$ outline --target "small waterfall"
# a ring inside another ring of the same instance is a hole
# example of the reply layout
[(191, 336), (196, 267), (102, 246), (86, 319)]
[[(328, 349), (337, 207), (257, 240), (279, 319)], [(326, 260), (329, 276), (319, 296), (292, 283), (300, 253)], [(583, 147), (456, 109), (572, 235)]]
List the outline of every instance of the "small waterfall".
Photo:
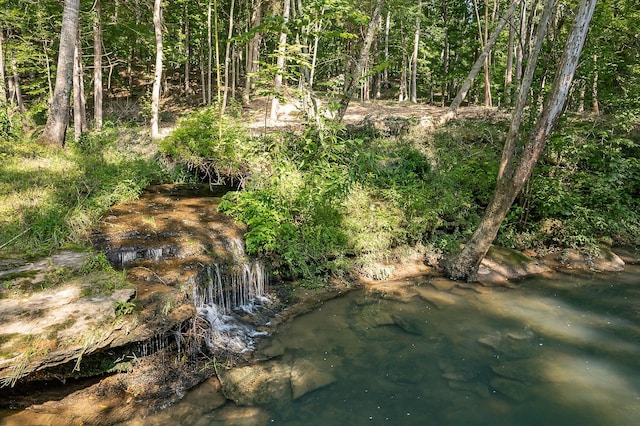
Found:
[(126, 250), (123, 250), (119, 252), (119, 258), (121, 266), (123, 267), (128, 263), (132, 262), (133, 261), (137, 258), (137, 250), (135, 249), (130, 249)]
[(263, 308), (269, 306), (271, 300), (267, 297), (268, 281), (268, 274), (263, 264), (258, 261), (239, 263), (233, 267), (225, 267), (215, 264), (206, 267), (206, 278), (202, 284), (195, 286), (193, 299), (198, 314), (208, 322), (210, 327), (207, 343), (213, 349), (223, 349), (236, 353), (243, 353), (254, 349), (254, 337), (267, 334), (256, 330), (254, 326), (239, 318), (239, 315), (255, 315)]
[(161, 248), (150, 248), (146, 250), (145, 254), (145, 258), (149, 259), (153, 259), (154, 261), (158, 261), (162, 259), (163, 257), (163, 249)]

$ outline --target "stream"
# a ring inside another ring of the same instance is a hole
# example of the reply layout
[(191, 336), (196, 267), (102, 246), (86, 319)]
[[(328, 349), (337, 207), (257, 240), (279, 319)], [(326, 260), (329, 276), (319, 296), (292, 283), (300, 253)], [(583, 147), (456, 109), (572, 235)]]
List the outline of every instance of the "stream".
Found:
[(287, 364), (304, 361), (332, 378), (326, 385), (296, 398), (290, 397), (253, 407), (241, 407), (229, 402), (222, 405), (209, 383), (196, 388), (180, 402), (153, 416), (135, 419), (126, 424), (144, 425), (167, 424), (198, 425), (463, 425), (640, 425), (640, 266), (630, 266), (626, 272), (580, 276), (557, 274), (553, 279), (531, 278), (515, 282), (512, 288), (469, 286), (433, 277), (405, 280), (399, 291), (388, 285), (380, 291), (354, 290), (342, 297), (331, 300), (286, 324), (278, 334), (261, 340), (258, 353), (276, 363)]

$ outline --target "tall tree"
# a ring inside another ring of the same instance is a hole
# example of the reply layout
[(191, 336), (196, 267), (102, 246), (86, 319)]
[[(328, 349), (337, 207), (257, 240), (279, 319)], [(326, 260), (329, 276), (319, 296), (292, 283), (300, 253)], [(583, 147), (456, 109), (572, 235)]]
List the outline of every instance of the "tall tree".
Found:
[(4, 106), (7, 102), (6, 87), (5, 69), (4, 60), (4, 51), (3, 47), (4, 41), (4, 31), (0, 28), (0, 106)]
[(72, 88), (72, 84), (74, 57), (74, 51), (78, 32), (79, 18), (79, 6), (80, 0), (66, 0), (64, 4), (56, 80), (52, 102), (49, 111), (47, 122), (41, 139), (48, 144), (63, 146), (69, 121), (70, 96)]
[(413, 103), (417, 103), (417, 78), (418, 58), (420, 39), (420, 26), (422, 14), (422, 0), (418, 0), (418, 13), (416, 17), (413, 52), (411, 59), (411, 73), (410, 96), (410, 101)]
[(380, 17), (383, 0), (377, 0), (369, 22), (359, 57), (352, 70), (349, 74), (345, 76), (345, 84), (342, 96), (335, 117), (336, 121), (341, 122), (343, 119), (351, 99), (358, 85), (359, 79), (364, 69), (369, 58), (370, 49), (374, 39), (375, 33)]
[(94, 126), (95, 130), (99, 131), (102, 129), (103, 121), (103, 110), (102, 103), (103, 99), (102, 68), (102, 37), (101, 14), (101, 0), (95, 0), (94, 19), (93, 25), (94, 47), (94, 59), (93, 63), (94, 67), (93, 73), (94, 85)]
[[(451, 279), (465, 279), (471, 281), (476, 279), (478, 268), (494, 239), (515, 198), (529, 178), (563, 109), (567, 99), (597, 0), (580, 0), (570, 32), (550, 91), (545, 104), (537, 119), (533, 129), (524, 143), (518, 147), (520, 124), (513, 121), (506, 142), (494, 195), (472, 237), (459, 254), (451, 259), (443, 262), (444, 271)], [(534, 73), (525, 71), (525, 77), (520, 92), (516, 109), (521, 112), (528, 96), (527, 85)], [(530, 58), (526, 69), (535, 66), (534, 58)], [(546, 9), (550, 10), (555, 0), (548, 0)], [(539, 27), (538, 32), (544, 32), (546, 28)], [(522, 115), (514, 113), (514, 119)]]
[[(286, 56), (287, 33), (283, 27), (279, 37), (277, 62), (276, 67), (276, 74), (274, 78), (274, 88), (275, 94), (272, 100), (270, 115), (270, 119), (273, 121), (277, 121), (277, 116), (281, 93), (281, 87), (282, 85), (286, 59), (285, 54)], [(283, 11), (283, 17), (284, 21), (282, 25), (286, 26), (289, 20), (291, 0), (284, 0)]]
[(441, 121), (446, 122), (454, 118), (457, 113), (458, 108), (460, 107), (480, 69), (483, 65), (498, 37), (500, 33), (508, 21), (510, 17), (515, 11), (516, 6), (520, 3), (521, 0), (514, 0), (510, 8), (500, 20), (496, 27), (487, 41), (482, 52), (472, 67), (467, 77), (458, 91), (457, 95), (452, 102), (447, 113), (442, 117)]
[(154, 0), (153, 17), (154, 30), (155, 38), (156, 54), (154, 78), (151, 103), (151, 138), (159, 138), (159, 111), (160, 93), (162, 80), (163, 62), (163, 51), (162, 28), (162, 17), (161, 0)]

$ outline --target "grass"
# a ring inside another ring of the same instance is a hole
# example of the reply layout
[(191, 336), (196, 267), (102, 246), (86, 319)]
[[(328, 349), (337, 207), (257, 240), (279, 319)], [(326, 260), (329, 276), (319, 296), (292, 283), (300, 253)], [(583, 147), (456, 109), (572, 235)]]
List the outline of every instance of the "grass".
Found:
[(107, 127), (99, 134), (85, 135), (79, 143), (69, 142), (65, 149), (39, 145), (33, 140), (26, 137), (0, 140), (0, 204), (0, 258), (24, 257), (31, 258), (45, 255), (63, 247), (87, 247), (88, 236), (100, 216), (113, 204), (136, 197), (150, 183), (169, 179), (169, 174), (158, 159), (156, 147), (143, 132), (134, 128), (123, 128)]

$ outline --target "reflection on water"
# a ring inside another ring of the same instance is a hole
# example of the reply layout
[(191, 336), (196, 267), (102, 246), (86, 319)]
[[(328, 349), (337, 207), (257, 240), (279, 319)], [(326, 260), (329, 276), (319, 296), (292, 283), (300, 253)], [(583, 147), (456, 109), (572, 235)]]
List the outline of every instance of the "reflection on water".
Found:
[(263, 341), (264, 352), (278, 355), (277, 363), (290, 364), (303, 360), (336, 378), (332, 383), (293, 400), (278, 401), (250, 414), (231, 404), (218, 408), (207, 407), (209, 398), (201, 393), (196, 404), (192, 401), (176, 405), (156, 418), (139, 422), (150, 424), (161, 419), (181, 419), (182, 424), (215, 425), (221, 424), (348, 425), (640, 425), (640, 268), (632, 272), (588, 278), (564, 277), (555, 280), (531, 279), (517, 283), (516, 288), (493, 288), (454, 286), (436, 278), (413, 282), (400, 294), (385, 294), (357, 291), (326, 303), (312, 312), (296, 319), (277, 335)]

